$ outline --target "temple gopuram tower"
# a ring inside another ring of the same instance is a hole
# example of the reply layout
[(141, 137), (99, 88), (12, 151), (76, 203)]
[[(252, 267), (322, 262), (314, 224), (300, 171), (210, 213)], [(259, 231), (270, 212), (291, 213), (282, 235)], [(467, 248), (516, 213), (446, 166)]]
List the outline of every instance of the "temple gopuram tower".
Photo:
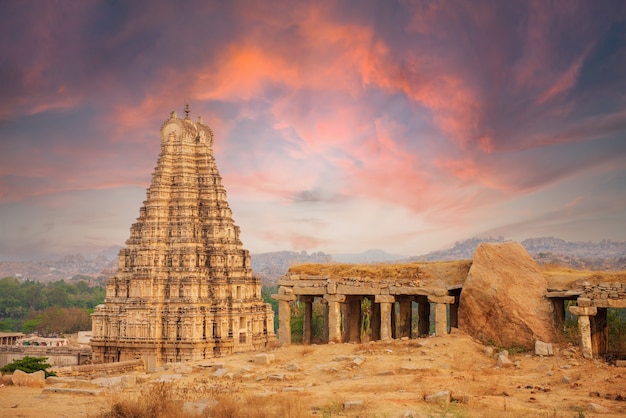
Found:
[(249, 252), (242, 247), (239, 227), (235, 225), (213, 154), (213, 133), (207, 125), (190, 119), (187, 104), (184, 118), (179, 118), (174, 111), (161, 127), (161, 152), (136, 223), (131, 226), (130, 237), (120, 252), (117, 274), (107, 281), (105, 303), (97, 307), (92, 316), (92, 335), (91, 344), (94, 363), (113, 362), (142, 358), (150, 370), (165, 363), (204, 359), (217, 355), (258, 349), (275, 340), (273, 325), (274, 315), (270, 305), (262, 302), (260, 280), (252, 276)]

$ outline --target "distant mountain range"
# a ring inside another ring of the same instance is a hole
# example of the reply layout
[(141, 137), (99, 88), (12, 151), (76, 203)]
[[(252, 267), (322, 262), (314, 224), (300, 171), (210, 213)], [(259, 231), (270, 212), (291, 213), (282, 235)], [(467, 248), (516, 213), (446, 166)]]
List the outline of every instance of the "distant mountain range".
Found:
[[(525, 239), (519, 243), (541, 264), (560, 264), (577, 269), (600, 270), (626, 270), (626, 242), (605, 240), (595, 243), (590, 241), (580, 242), (570, 242), (554, 237), (542, 237)], [(444, 250), (431, 252), (420, 256), (411, 257), (409, 261), (433, 261), (467, 259), (471, 259), (477, 246), (484, 242), (503, 242), (508, 241), (501, 237), (478, 238), (474, 237), (464, 241), (456, 242), (452, 248)]]
[[(474, 238), (456, 242), (452, 248), (412, 257), (388, 253), (379, 249), (373, 249), (361, 253), (341, 254), (314, 253), (285, 251), (251, 254), (251, 263), (254, 273), (265, 284), (274, 284), (294, 264), (339, 262), (343, 263), (366, 263), (428, 261), (471, 259), (477, 246), (483, 242), (506, 242), (503, 237)], [(559, 264), (577, 269), (600, 270), (626, 270), (626, 242), (603, 240), (599, 242), (569, 242), (555, 237), (528, 238), (521, 243), (532, 256), (541, 264)], [(44, 282), (85, 278), (103, 284), (107, 278), (115, 274), (119, 247), (112, 247), (94, 256), (84, 256), (80, 254), (70, 255), (55, 260), (37, 261), (0, 261), (0, 277), (12, 276), (22, 280), (31, 280)]]

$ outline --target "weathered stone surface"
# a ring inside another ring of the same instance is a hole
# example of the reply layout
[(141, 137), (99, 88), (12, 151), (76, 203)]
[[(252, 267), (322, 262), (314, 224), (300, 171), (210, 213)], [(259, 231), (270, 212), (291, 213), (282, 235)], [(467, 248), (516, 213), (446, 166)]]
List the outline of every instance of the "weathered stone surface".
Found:
[(444, 407), (449, 405), (451, 396), (450, 395), (450, 391), (446, 390), (438, 392), (427, 396), (425, 398), (425, 402), (437, 404), (443, 407)]
[(535, 343), (535, 355), (542, 356), (551, 356), (554, 354), (552, 344), (543, 342), (544, 341), (537, 340)]
[(458, 312), (459, 328), (486, 343), (490, 341), (502, 346), (512, 346), (519, 345), (530, 348), (536, 339), (549, 342), (553, 340), (554, 332), (551, 303), (543, 297), (547, 291), (547, 282), (538, 265), (519, 243), (509, 242), (496, 244), (483, 243), (477, 247), (471, 267), (460, 297), (460, 304)]
[(20, 370), (14, 370), (11, 380), (13, 385), (18, 386), (33, 387), (37, 388), (37, 387), (41, 388), (45, 387), (45, 375), (44, 371), (40, 370), (36, 372), (32, 373), (26, 373)]

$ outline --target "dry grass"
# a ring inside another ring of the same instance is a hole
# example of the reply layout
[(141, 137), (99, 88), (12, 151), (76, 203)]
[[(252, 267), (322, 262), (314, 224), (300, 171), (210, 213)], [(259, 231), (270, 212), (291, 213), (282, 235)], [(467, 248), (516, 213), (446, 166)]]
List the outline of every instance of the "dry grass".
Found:
[(173, 399), (173, 395), (172, 387), (165, 383), (157, 383), (149, 386), (139, 393), (125, 392), (119, 393), (110, 398), (110, 411), (100, 414), (98, 418), (150, 418), (173, 417), (181, 417), (181, 403)]
[(190, 399), (185, 399), (186, 391), (177, 390), (169, 384), (161, 383), (155, 384), (138, 394), (126, 393), (119, 393), (110, 399), (110, 410), (100, 414), (97, 418), (196, 418), (201, 417), (224, 418), (246, 417), (251, 418), (289, 417), (291, 418), (310, 417), (310, 412), (301, 401), (302, 394), (297, 395), (289, 394), (276, 394), (266, 396), (243, 394), (236, 391), (232, 393), (224, 393), (220, 391), (213, 391), (212, 394), (204, 393), (209, 397), (194, 400), (206, 401), (207, 408), (202, 413), (185, 412), (183, 408), (184, 403)]
[(427, 262), (399, 263), (352, 264), (331, 263), (323, 264), (304, 264), (292, 266), (289, 270), (290, 274), (298, 275), (321, 276), (330, 276), (334, 278), (346, 278), (351, 277), (374, 280), (394, 279), (398, 278), (403, 279), (417, 279), (428, 278), (430, 275), (429, 271), (438, 271), (443, 270), (453, 272), (458, 271), (467, 273), (471, 264), (471, 260), (463, 260), (461, 261)]

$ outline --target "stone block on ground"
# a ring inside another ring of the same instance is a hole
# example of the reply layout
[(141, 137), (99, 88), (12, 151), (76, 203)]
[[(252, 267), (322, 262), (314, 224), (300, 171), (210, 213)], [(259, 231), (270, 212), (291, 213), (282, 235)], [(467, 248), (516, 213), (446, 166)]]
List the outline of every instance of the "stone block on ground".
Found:
[(255, 364), (264, 365), (268, 365), (274, 362), (275, 358), (274, 354), (262, 353), (254, 356), (254, 360)]
[(286, 369), (289, 371), (300, 371), (303, 369), (297, 364), (293, 363), (286, 365)]
[(20, 370), (14, 370), (11, 380), (14, 386), (19, 386), (41, 388), (45, 387), (45, 372), (41, 370), (33, 373), (26, 373)]
[(503, 368), (511, 368), (514, 366), (513, 362), (509, 360), (506, 356), (500, 354), (497, 356), (496, 367)]
[(212, 375), (212, 377), (214, 377), (219, 378), (224, 376), (228, 373), (227, 369), (223, 368), (219, 368), (221, 369), (217, 369)]
[(365, 362), (365, 358), (361, 357), (362, 356), (356, 356), (352, 361), (352, 362), (354, 365), (359, 366)]
[(551, 343), (547, 343), (539, 340), (536, 340), (535, 345), (535, 355), (540, 356), (551, 356), (555, 353), (553, 353), (553, 348)]

